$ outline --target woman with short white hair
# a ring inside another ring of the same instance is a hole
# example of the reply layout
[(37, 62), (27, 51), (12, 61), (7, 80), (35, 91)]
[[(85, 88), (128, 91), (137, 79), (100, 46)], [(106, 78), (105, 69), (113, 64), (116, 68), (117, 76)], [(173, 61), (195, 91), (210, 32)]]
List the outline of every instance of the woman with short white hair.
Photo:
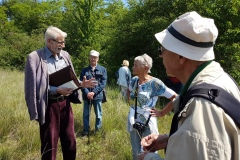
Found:
[(142, 153), (142, 149), (140, 143), (142, 137), (148, 135), (152, 133), (158, 133), (157, 120), (156, 116), (151, 116), (151, 110), (154, 109), (159, 96), (163, 96), (171, 100), (172, 100), (178, 95), (174, 91), (167, 87), (161, 80), (150, 75), (147, 73), (151, 73), (152, 63), (152, 58), (146, 54), (140, 55), (142, 56), (137, 56), (134, 60), (134, 65), (132, 68), (132, 73), (136, 76), (131, 79), (129, 87), (130, 94), (130, 98), (136, 102), (131, 105), (128, 117), (128, 130), (130, 134), (130, 138), (132, 149), (133, 159), (136, 160), (138, 159), (138, 154)]

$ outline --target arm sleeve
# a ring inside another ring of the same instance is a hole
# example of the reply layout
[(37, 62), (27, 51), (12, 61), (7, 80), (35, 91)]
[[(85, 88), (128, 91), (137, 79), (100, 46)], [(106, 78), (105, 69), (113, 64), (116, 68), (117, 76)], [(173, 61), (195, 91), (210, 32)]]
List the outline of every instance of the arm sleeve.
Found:
[(24, 87), (25, 99), (28, 109), (29, 114), (30, 116), (30, 120), (38, 119), (37, 105), (36, 88), (36, 63), (30, 55), (28, 55), (25, 67)]
[(161, 158), (158, 154), (151, 152), (147, 154), (144, 158), (144, 160), (165, 160)]
[[(83, 81), (83, 77), (84, 77), (86, 72), (84, 68), (81, 72), (80, 77), (80, 81)], [(90, 92), (89, 91), (87, 88), (83, 88), (81, 89), (82, 93), (85, 93), (86, 95)]]
[(102, 92), (106, 85), (107, 81), (107, 70), (104, 68), (102, 68), (102, 76), (99, 82), (99, 85), (93, 89), (93, 92), (96, 94), (100, 93), (101, 92)]
[(50, 85), (49, 94), (50, 95), (56, 95), (57, 93), (57, 88), (59, 87), (51, 86)]
[(164, 93), (163, 94), (165, 97), (169, 99), (170, 98), (175, 94), (176, 94), (173, 90), (167, 87), (166, 88), (166, 89)]
[(175, 94), (176, 94), (173, 90), (167, 87), (161, 80), (156, 78), (154, 81), (154, 83), (152, 83), (152, 87), (156, 89), (155, 90), (152, 94), (155, 96), (157, 95), (158, 96), (163, 96), (169, 99), (170, 98)]

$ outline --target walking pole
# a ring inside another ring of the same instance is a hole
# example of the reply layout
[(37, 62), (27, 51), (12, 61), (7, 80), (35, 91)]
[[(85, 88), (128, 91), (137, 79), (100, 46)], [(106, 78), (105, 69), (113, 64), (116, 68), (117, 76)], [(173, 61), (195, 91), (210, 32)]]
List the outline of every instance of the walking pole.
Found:
[(91, 108), (92, 102), (90, 98), (89, 103), (89, 127), (88, 136), (88, 140), (87, 144), (90, 145), (90, 120)]
[[(90, 104), (89, 109), (89, 126), (88, 139), (88, 146), (90, 143), (90, 119), (91, 111), (92, 101), (90, 98), (89, 102), (89, 106)], [(92, 90), (92, 88), (90, 88), (90, 93)], [(96, 85), (96, 83), (98, 81), (94, 81)]]

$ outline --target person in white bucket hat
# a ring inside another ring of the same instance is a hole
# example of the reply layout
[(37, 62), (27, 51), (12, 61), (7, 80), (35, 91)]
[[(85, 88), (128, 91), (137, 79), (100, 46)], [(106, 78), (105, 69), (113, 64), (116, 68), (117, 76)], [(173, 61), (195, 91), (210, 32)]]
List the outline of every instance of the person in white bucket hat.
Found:
[(213, 48), (218, 35), (218, 31), (214, 23), (213, 19), (203, 17), (194, 11), (185, 13), (172, 22), (168, 28), (159, 33), (155, 34), (156, 38), (162, 46), (162, 51), (161, 56), (167, 73), (175, 76), (185, 85), (178, 97), (173, 101), (175, 116), (173, 118), (170, 134), (152, 134), (142, 139), (141, 144), (146, 152), (139, 155), (139, 159), (150, 160), (159, 160), (163, 159), (159, 155), (154, 153), (157, 150), (166, 149), (165, 160), (191, 160), (195, 159), (204, 160), (208, 159), (229, 160), (240, 160), (240, 130), (231, 117), (219, 107), (207, 100), (199, 97), (194, 97), (189, 100), (186, 105), (181, 107), (184, 110), (180, 111), (180, 97), (183, 97), (187, 90), (193, 86), (203, 83), (213, 84), (222, 88), (231, 94), (235, 98), (240, 101), (240, 93), (238, 87), (233, 80), (214, 59), (214, 53)]

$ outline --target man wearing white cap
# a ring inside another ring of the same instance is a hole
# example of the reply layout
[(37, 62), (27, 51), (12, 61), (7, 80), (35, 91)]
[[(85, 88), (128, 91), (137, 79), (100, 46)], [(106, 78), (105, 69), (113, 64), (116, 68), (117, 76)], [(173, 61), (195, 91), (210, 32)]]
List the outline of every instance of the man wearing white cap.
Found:
[(95, 51), (96, 50), (91, 50), (89, 55), (89, 59), (90, 65), (81, 71), (80, 80), (83, 80), (84, 76), (86, 76), (86, 79), (96, 78), (97, 84), (94, 88), (83, 88), (82, 90), (82, 94), (84, 102), (83, 117), (83, 129), (82, 136), (85, 136), (89, 134), (90, 122), (89, 122), (91, 107), (93, 105), (96, 118), (95, 127), (95, 131), (98, 131), (102, 126), (102, 109), (103, 91), (106, 85), (107, 81), (107, 73), (106, 69), (102, 66), (98, 65), (99, 56), (99, 52)]
[[(234, 82), (218, 63), (213, 61), (215, 57), (213, 49), (214, 44), (218, 35), (218, 31), (214, 23), (213, 19), (201, 17), (197, 12), (193, 11), (194, 12), (188, 12), (180, 16), (174, 21), (170, 25), (167, 29), (154, 35), (162, 46), (162, 54), (159, 56), (163, 58), (163, 63), (168, 74), (171, 74), (178, 78), (184, 85), (179, 97), (176, 98), (174, 102), (174, 109), (179, 121), (174, 121), (174, 118), (171, 129), (170, 136), (166, 135), (162, 135), (152, 134), (142, 139), (141, 143), (146, 152), (140, 155), (140, 159), (149, 160), (161, 159), (154, 151), (167, 148), (165, 158), (165, 160), (191, 160), (195, 159), (204, 160), (208, 159), (229, 160), (240, 160), (240, 131), (239, 129), (231, 117), (219, 107), (208, 100), (198, 97), (191, 98), (183, 108), (182, 112), (179, 113), (180, 97), (184, 97), (184, 95), (188, 89), (199, 84), (203, 83), (213, 84), (222, 88), (231, 94), (235, 98), (240, 101), (240, 93), (238, 87)], [(176, 128), (172, 127), (175, 122)]]

